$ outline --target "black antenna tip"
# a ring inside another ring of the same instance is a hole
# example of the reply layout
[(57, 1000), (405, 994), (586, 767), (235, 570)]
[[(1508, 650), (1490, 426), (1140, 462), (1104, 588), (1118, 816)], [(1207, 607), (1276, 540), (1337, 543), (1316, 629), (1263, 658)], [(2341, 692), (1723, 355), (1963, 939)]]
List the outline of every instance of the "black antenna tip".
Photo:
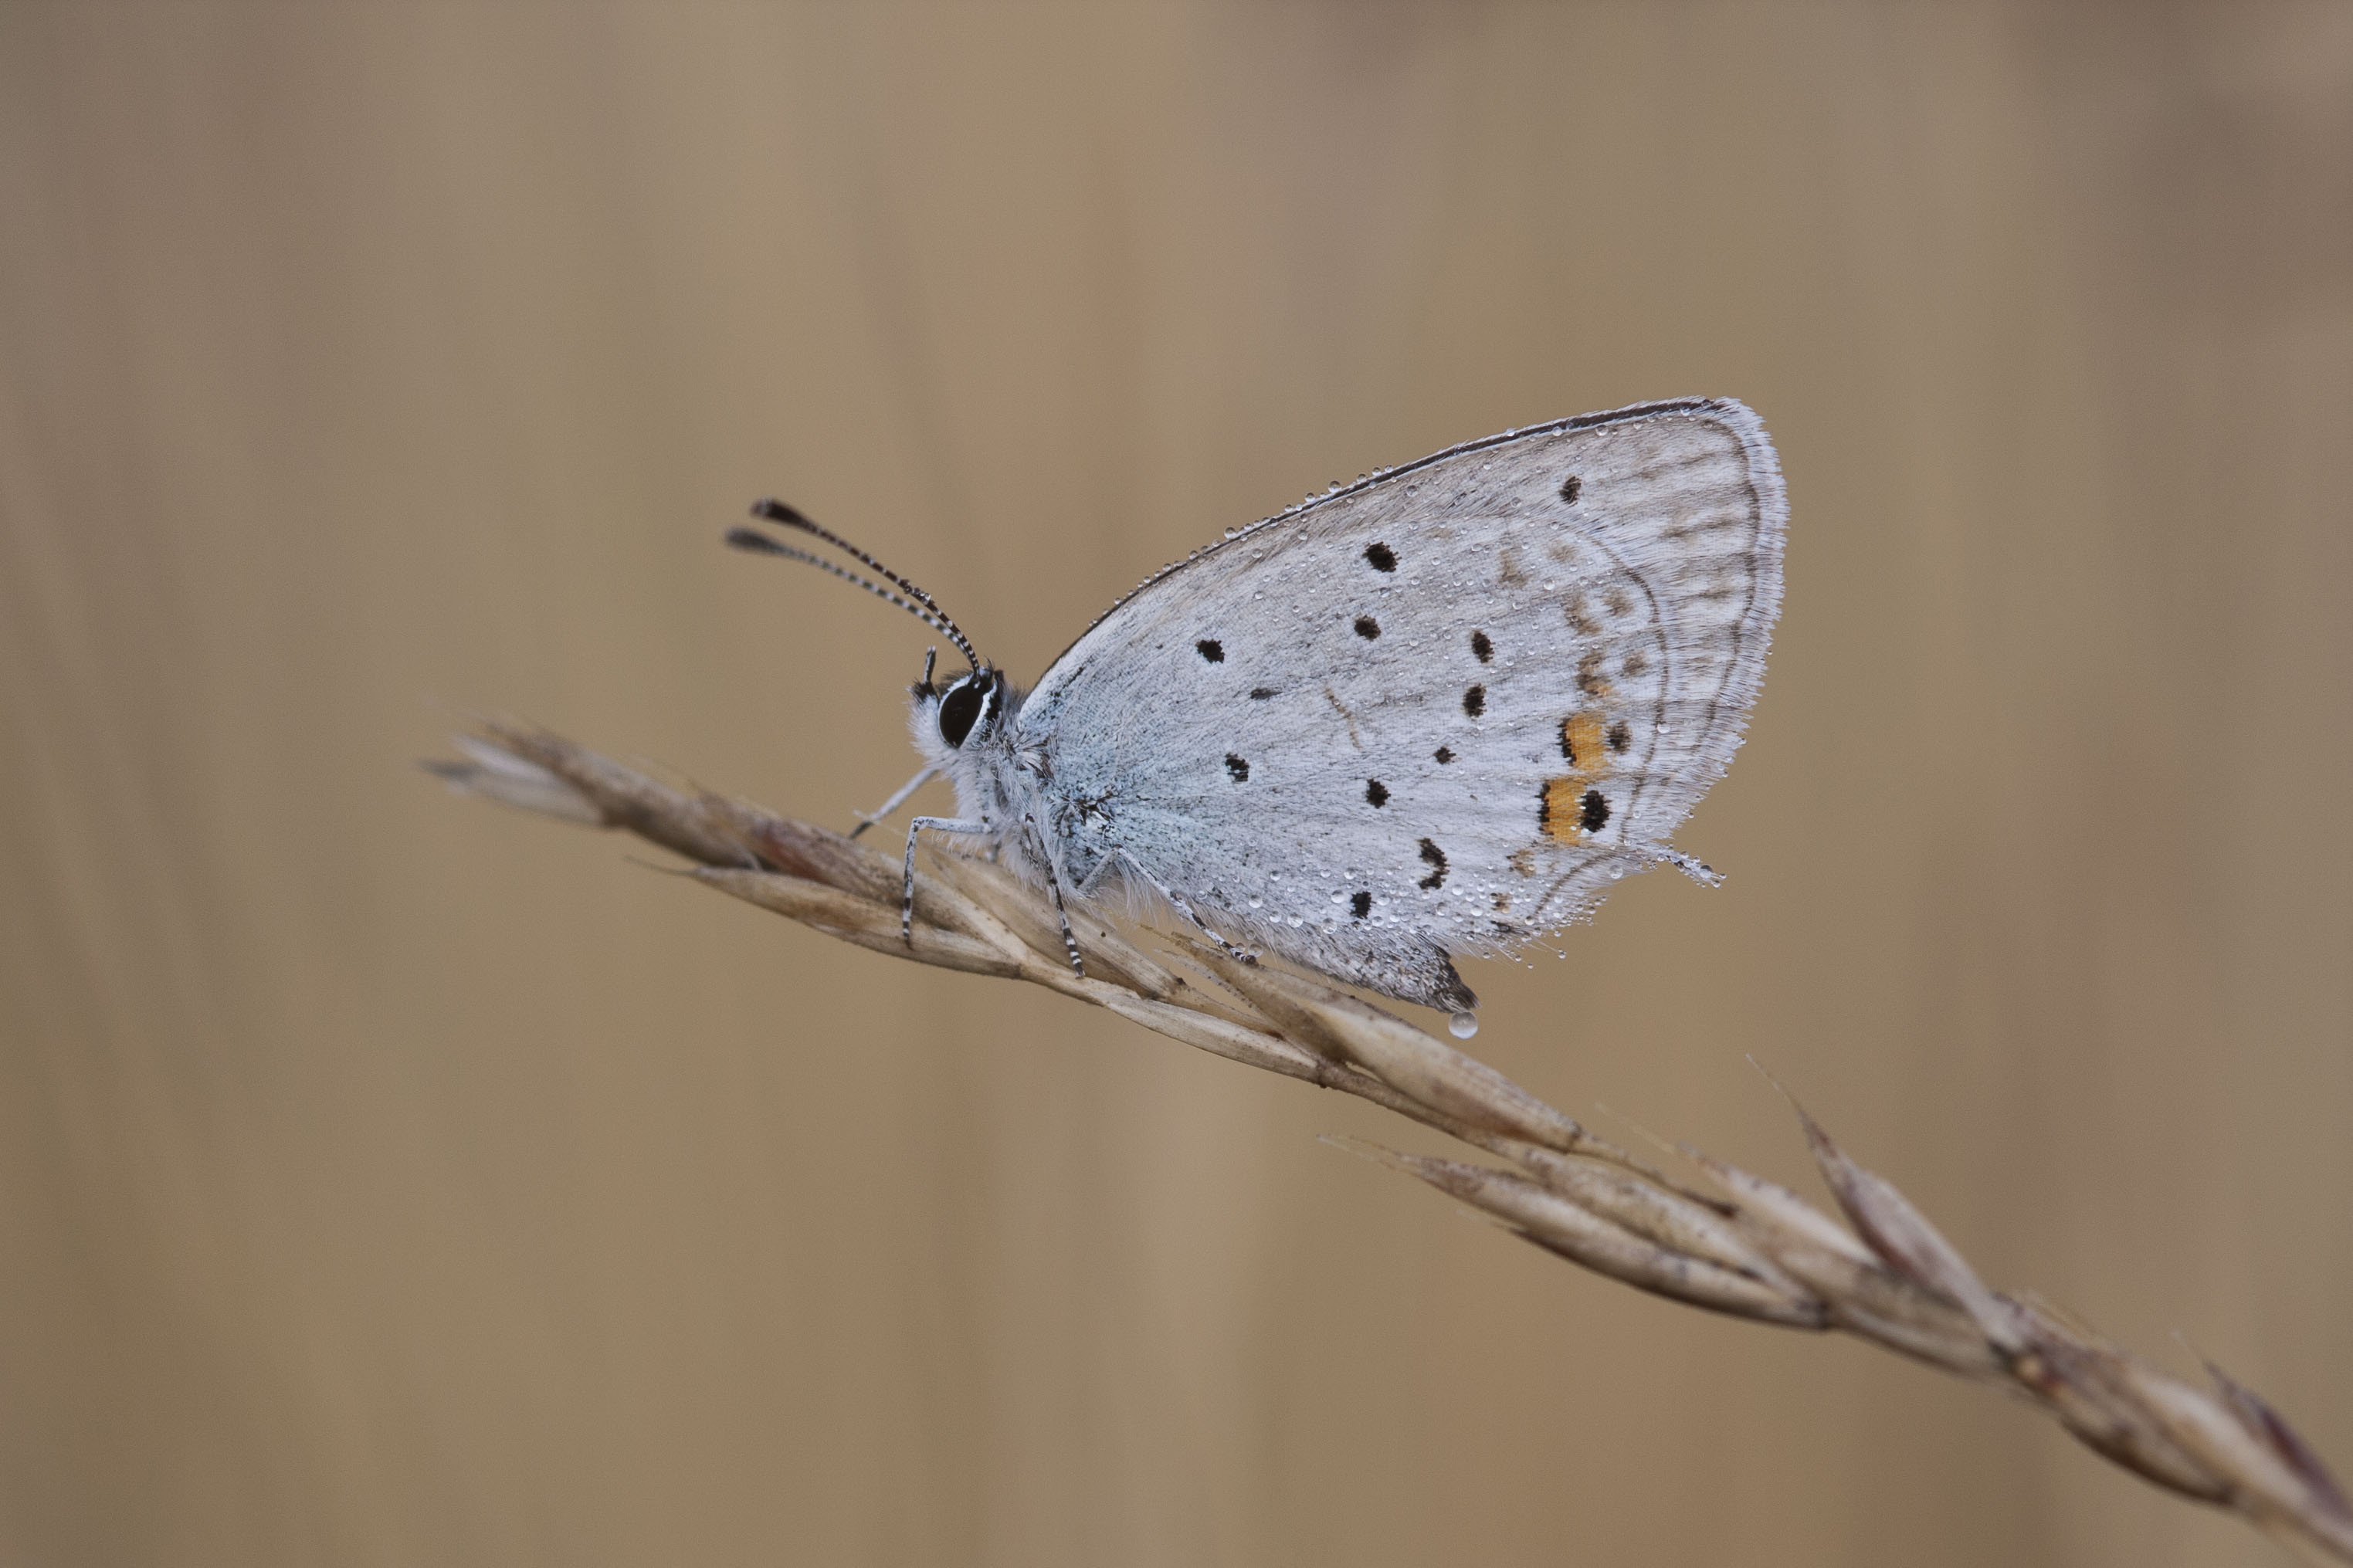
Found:
[(728, 530), (723, 538), (727, 545), (744, 551), (774, 554), (784, 553), (785, 548), (765, 535), (745, 528), (735, 527)]
[(809, 520), (796, 508), (772, 498), (764, 498), (754, 502), (751, 509), (751, 515), (790, 526), (806, 528), (810, 526)]

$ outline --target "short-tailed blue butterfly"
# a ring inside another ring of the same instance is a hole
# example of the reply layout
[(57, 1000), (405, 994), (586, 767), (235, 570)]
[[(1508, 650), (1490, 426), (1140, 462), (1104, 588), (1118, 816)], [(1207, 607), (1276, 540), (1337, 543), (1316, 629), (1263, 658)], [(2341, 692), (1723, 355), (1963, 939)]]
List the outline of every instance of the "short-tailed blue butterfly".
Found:
[(1777, 457), (1760, 420), (1737, 401), (1651, 403), (1502, 433), (1313, 496), (1157, 572), (1098, 618), (1025, 693), (987, 663), (930, 595), (787, 506), (764, 500), (754, 513), (844, 550), (900, 592), (753, 530), (732, 531), (731, 543), (823, 566), (905, 607), (952, 640), (969, 668), (938, 683), (928, 658), (910, 719), (925, 766), (869, 824), (941, 775), (955, 786), (957, 815), (914, 818), (905, 845), (910, 910), (914, 845), (923, 828), (976, 837), (1052, 899), (1160, 902), (1225, 946), (1264, 952), (1366, 990), (1450, 1011), (1467, 1036), (1476, 1003), (1452, 956), (1501, 956), (1586, 915), (1617, 879), (1662, 861), (1712, 885), (1716, 874), (1667, 842), (1742, 742), (1780, 600), (1787, 506)]

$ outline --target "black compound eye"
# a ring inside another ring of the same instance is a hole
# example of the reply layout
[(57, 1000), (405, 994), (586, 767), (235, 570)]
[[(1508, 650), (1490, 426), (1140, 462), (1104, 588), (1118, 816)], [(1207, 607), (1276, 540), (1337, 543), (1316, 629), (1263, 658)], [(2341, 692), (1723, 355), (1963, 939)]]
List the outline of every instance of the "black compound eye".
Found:
[(955, 684), (941, 700), (937, 717), (939, 732), (943, 740), (953, 748), (960, 748), (984, 710), (989, 689), (984, 679), (969, 678)]

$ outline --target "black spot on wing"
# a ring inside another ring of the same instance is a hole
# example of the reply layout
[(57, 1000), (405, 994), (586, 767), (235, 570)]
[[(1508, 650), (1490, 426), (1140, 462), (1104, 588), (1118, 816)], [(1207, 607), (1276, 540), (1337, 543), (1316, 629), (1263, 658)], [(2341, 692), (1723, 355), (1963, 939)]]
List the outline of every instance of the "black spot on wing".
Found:
[(1471, 647), (1475, 658), (1482, 664), (1491, 662), (1493, 656), (1493, 643), (1483, 630), (1474, 630), (1471, 635)]
[(1578, 826), (1588, 834), (1597, 833), (1606, 826), (1610, 816), (1610, 808), (1608, 801), (1599, 790), (1588, 790), (1582, 797)]
[(1377, 542), (1368, 546), (1364, 552), (1365, 558), (1376, 570), (1384, 573), (1393, 573), (1397, 567), (1397, 556), (1385, 543)]
[(1574, 504), (1578, 500), (1581, 490), (1581, 481), (1578, 476), (1573, 474), (1566, 477), (1559, 489), (1560, 499), (1566, 503)]
[(1376, 639), (1381, 635), (1380, 628), (1375, 618), (1369, 616), (1360, 616), (1354, 621), (1354, 629), (1358, 636), (1368, 640)]
[(1365, 796), (1368, 804), (1377, 808), (1385, 805), (1389, 797), (1389, 792), (1379, 780), (1367, 780)]
[(1260, 687), (1252, 689), (1249, 695), (1252, 700), (1266, 700), (1279, 694), (1274, 689)]
[(1434, 754), (1434, 760), (1440, 764), (1451, 763), (1455, 759), (1455, 754), (1449, 747), (1440, 746)]
[(1353, 895), (1351, 903), (1354, 918), (1359, 921), (1366, 919), (1370, 912), (1372, 902), (1372, 896), (1368, 890), (1359, 890)]
[(1462, 700), (1462, 709), (1465, 714), (1474, 719), (1483, 715), (1486, 698), (1486, 688), (1482, 685), (1472, 685), (1466, 691)]
[(1197, 651), (1205, 661), (1212, 663), (1222, 662), (1225, 657), (1221, 643), (1215, 639), (1205, 638), (1196, 642)]
[(1234, 753), (1228, 753), (1225, 758), (1225, 765), (1234, 783), (1246, 782), (1250, 774), (1250, 764), (1247, 760)]
[(1447, 858), (1443, 851), (1430, 839), (1426, 837), (1419, 840), (1419, 856), (1422, 861), (1433, 867), (1432, 872), (1419, 882), (1418, 886), (1426, 890), (1435, 889), (1441, 885), (1447, 873)]
[(1613, 752), (1624, 752), (1630, 743), (1630, 731), (1626, 722), (1620, 721), (1610, 726), (1606, 737), (1606, 743)]

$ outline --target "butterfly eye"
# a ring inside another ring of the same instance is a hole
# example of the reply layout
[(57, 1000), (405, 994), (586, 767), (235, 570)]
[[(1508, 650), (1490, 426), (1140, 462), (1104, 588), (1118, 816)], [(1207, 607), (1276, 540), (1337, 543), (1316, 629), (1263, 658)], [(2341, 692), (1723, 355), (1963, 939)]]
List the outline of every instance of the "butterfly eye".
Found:
[(969, 678), (955, 684), (940, 701), (937, 721), (940, 736), (950, 747), (960, 748), (984, 711), (991, 687), (985, 678)]

